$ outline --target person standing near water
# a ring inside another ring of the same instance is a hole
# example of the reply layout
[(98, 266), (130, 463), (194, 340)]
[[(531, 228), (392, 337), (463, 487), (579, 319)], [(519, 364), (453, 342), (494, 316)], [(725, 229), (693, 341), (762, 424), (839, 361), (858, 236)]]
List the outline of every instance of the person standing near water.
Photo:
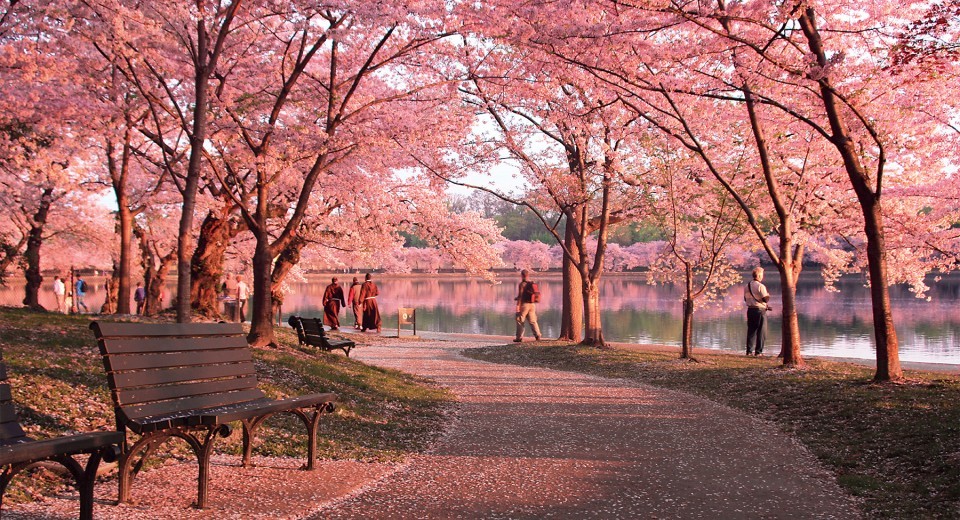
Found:
[(536, 305), (540, 298), (538, 283), (528, 280), (528, 271), (525, 269), (521, 271), (521, 281), (518, 287), (518, 294), (516, 298), (516, 321), (517, 325), (515, 338), (513, 341), (518, 343), (522, 342), (525, 327), (524, 323), (528, 320), (536, 340), (541, 340), (541, 333), (537, 322)]
[(752, 272), (753, 279), (744, 287), (744, 301), (747, 306), (747, 326), (746, 355), (762, 356), (764, 344), (766, 337), (766, 314), (769, 309), (768, 303), (770, 298), (768, 291), (762, 283), (764, 271), (761, 267), (755, 267)]
[(341, 306), (345, 306), (344, 296), (342, 287), (338, 285), (338, 277), (333, 277), (331, 283), (326, 287), (322, 298), (322, 302), (324, 311), (323, 320), (325, 324), (331, 327), (331, 330), (339, 330), (339, 314)]
[(377, 333), (381, 332), (381, 319), (377, 302), (376, 297), (379, 293), (377, 286), (371, 281), (371, 276), (368, 272), (365, 276), (365, 281), (362, 285), (360, 291), (360, 298), (363, 309), (362, 314), (361, 331), (365, 331), (368, 329), (376, 329)]
[(349, 290), (347, 299), (350, 303), (355, 319), (355, 329), (360, 330), (362, 321), (362, 314), (363, 310), (362, 305), (362, 301), (360, 297), (361, 288), (362, 286), (357, 277), (353, 277), (352, 284)]
[(53, 284), (53, 291), (55, 296), (57, 308), (57, 312), (62, 313), (67, 313), (66, 300), (66, 289), (64, 281), (59, 276), (55, 276)]

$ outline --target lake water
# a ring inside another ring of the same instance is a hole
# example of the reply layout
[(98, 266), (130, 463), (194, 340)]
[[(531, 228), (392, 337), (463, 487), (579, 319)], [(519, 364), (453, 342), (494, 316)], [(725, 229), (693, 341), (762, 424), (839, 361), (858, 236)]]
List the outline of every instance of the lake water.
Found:
[[(377, 276), (373, 277), (381, 289), (379, 299), (385, 331), (396, 330), (398, 307), (415, 307), (418, 331), (504, 335), (514, 334), (513, 301), (519, 276), (502, 277), (498, 285), (458, 275)], [(838, 283), (839, 293), (825, 290), (818, 273), (808, 272), (802, 276), (797, 292), (803, 354), (809, 355), (874, 359), (872, 312), (867, 288), (862, 277), (847, 276)], [(601, 289), (604, 334), (607, 341), (679, 345), (681, 324), (680, 290), (674, 288), (648, 285), (641, 274), (605, 274)], [(960, 364), (960, 275), (950, 275), (931, 286), (930, 301), (918, 299), (903, 286), (890, 288), (902, 361)], [(694, 320), (694, 347), (741, 351), (745, 340), (745, 313), (738, 289), (723, 304), (697, 309)], [(539, 321), (544, 337), (555, 337), (559, 334), (561, 283), (557, 274), (537, 274), (534, 278), (540, 283), (543, 301), (538, 306)], [(312, 276), (308, 282), (293, 284), (294, 292), (286, 297), (283, 314), (321, 315), (320, 299), (330, 276)], [(769, 315), (768, 352), (777, 353), (780, 341), (780, 315), (775, 311)], [(10, 286), (0, 289), (0, 304), (18, 305), (22, 296), (22, 284), (10, 279)], [(93, 287), (86, 300), (91, 309), (99, 308), (103, 301), (102, 278), (87, 278)], [(779, 311), (779, 282), (772, 271), (765, 282), (772, 295), (773, 306)], [(46, 286), (40, 302), (53, 308), (53, 294)], [(352, 325), (352, 315), (343, 321)], [(351, 276), (339, 275), (341, 281)]]

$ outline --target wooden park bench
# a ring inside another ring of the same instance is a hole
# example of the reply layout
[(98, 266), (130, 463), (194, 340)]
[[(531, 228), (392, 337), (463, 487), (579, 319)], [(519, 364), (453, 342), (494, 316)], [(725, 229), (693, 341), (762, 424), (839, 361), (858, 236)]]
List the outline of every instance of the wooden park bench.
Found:
[(94, 322), (90, 325), (96, 336), (107, 374), (115, 410), (117, 430), (126, 435), (128, 431), (141, 436), (130, 446), (125, 439), (119, 463), (119, 503), (129, 501), (132, 482), (150, 453), (170, 438), (180, 438), (188, 443), (197, 457), (199, 469), (196, 507), (203, 509), (206, 505), (210, 458), (216, 436), (226, 437), (232, 432), (228, 423), (241, 421), (243, 431), (243, 465), (248, 467), (257, 429), (262, 422), (274, 414), (284, 412), (295, 414), (306, 425), (308, 441), (307, 460), (303, 468), (309, 470), (314, 468), (317, 429), (322, 412), (333, 412), (336, 395), (332, 393), (319, 393), (274, 400), (269, 398), (259, 389), (251, 351), (239, 323), (151, 324)]
[[(19, 418), (14, 406), (10, 384), (7, 379), (6, 366), (0, 355), (0, 469), (0, 501), (12, 479), (19, 473), (40, 462), (54, 461), (65, 467), (74, 477), (80, 496), (80, 519), (91, 519), (93, 515), (94, 486), (100, 461), (114, 462), (119, 454), (119, 446), (123, 441), (123, 434), (113, 431), (84, 433), (43, 440), (37, 440), (27, 437), (19, 422)], [(81, 454), (90, 455), (83, 468), (73, 456)]]
[(313, 346), (327, 352), (337, 349), (343, 350), (346, 356), (349, 357), (350, 350), (356, 346), (355, 342), (351, 340), (342, 340), (330, 339), (326, 334), (321, 320), (317, 318), (308, 318), (297, 316), (290, 316), (288, 323), (296, 330), (300, 346), (301, 345)]

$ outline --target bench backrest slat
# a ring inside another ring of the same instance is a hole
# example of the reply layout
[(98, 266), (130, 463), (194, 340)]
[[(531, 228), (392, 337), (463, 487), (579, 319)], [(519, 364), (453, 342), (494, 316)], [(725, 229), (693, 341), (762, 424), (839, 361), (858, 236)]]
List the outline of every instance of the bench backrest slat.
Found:
[(140, 323), (118, 322), (101, 322), (97, 321), (90, 325), (98, 337), (160, 337), (165, 336), (182, 337), (216, 335), (230, 336), (242, 333), (242, 329), (238, 323)]
[(5, 362), (0, 356), (0, 444), (8, 444), (17, 442), (26, 438), (26, 435), (19, 422), (19, 418), (16, 411), (12, 398), (12, 392), (7, 378)]
[(113, 381), (110, 383), (118, 389), (189, 382), (204, 379), (211, 379), (242, 376), (255, 373), (255, 367), (252, 361), (241, 363), (150, 369), (117, 373), (112, 374)]
[(216, 350), (198, 351), (165, 352), (153, 354), (143, 353), (132, 355), (110, 355), (105, 359), (107, 370), (111, 372), (119, 372), (133, 370), (186, 367), (219, 364), (235, 364), (252, 360), (250, 349), (245, 346), (241, 348), (233, 348)]
[(130, 420), (161, 417), (185, 410), (211, 408), (264, 398), (265, 394), (258, 388), (255, 368), (251, 352), (240, 324), (233, 323), (150, 324), (93, 322), (91, 326), (95, 333), (106, 370), (114, 404), (119, 414)]
[(195, 351), (217, 350), (228, 348), (244, 348), (248, 345), (243, 337), (210, 335), (199, 337), (173, 337), (169, 336), (157, 337), (135, 337), (131, 338), (119, 337), (111, 340), (106, 346), (110, 355), (171, 352), (188, 350)]
[(131, 388), (116, 391), (117, 401), (122, 405), (127, 406), (161, 400), (178, 399), (193, 396), (214, 393), (234, 392), (244, 390), (255, 389), (257, 385), (257, 380), (254, 374), (242, 377), (209, 381), (191, 382), (174, 386), (151, 386)]

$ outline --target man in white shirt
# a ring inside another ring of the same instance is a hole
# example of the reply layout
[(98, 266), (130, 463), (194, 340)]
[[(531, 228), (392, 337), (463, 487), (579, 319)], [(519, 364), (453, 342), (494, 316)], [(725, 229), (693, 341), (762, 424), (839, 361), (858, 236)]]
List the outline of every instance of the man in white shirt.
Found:
[(66, 297), (65, 285), (63, 281), (59, 276), (55, 276), (53, 284), (53, 291), (55, 295), (57, 308), (57, 312), (63, 313), (67, 312), (66, 308), (65, 295)]
[(249, 289), (248, 285), (244, 282), (239, 274), (236, 276), (237, 286), (237, 292), (239, 316), (241, 322), (245, 322), (245, 304), (248, 298)]
[(747, 326), (746, 355), (762, 356), (766, 332), (766, 321), (765, 316), (768, 309), (768, 304), (770, 297), (766, 287), (761, 283), (764, 275), (764, 270), (760, 267), (755, 267), (752, 272), (753, 279), (744, 287), (744, 300), (747, 307)]

